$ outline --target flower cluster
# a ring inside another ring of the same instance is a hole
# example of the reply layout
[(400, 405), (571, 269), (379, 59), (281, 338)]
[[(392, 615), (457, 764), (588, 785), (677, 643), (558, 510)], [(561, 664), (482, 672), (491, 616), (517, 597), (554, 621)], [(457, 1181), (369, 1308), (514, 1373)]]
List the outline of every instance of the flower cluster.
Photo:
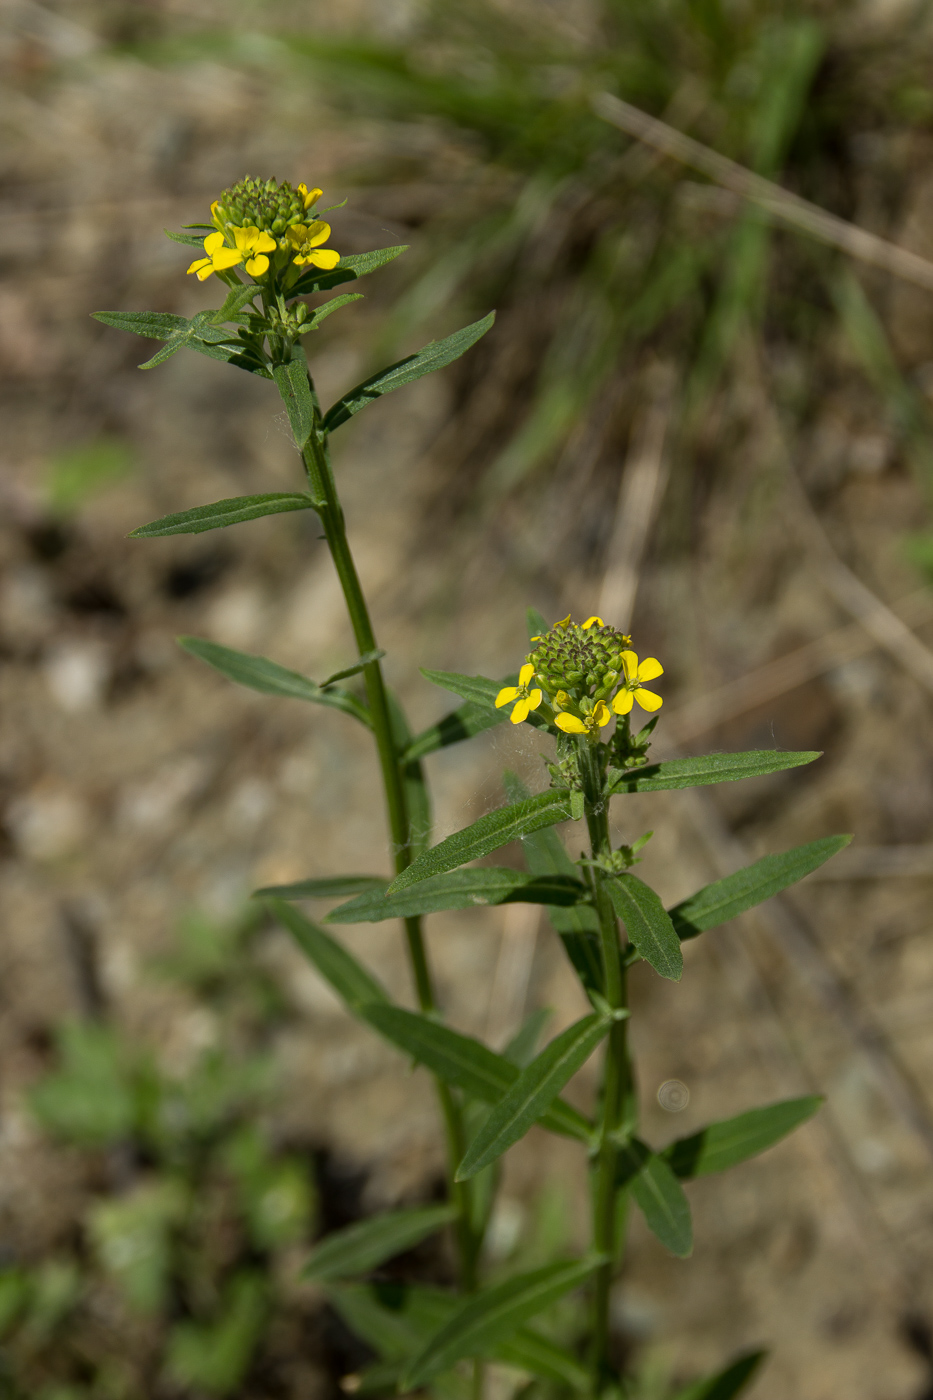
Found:
[(202, 281), (216, 272), (222, 273), (242, 264), (253, 279), (265, 278), (271, 269), (278, 271), (310, 265), (326, 270), (332, 270), (340, 260), (339, 252), (321, 247), (330, 237), (331, 229), (327, 223), (313, 217), (314, 206), (323, 192), (318, 188), (309, 189), (302, 183), (295, 189), (286, 180), (280, 184), (272, 177), (264, 182), (247, 177), (225, 192), (211, 206), (212, 221), (216, 231), (204, 238), (204, 257), (193, 261), (188, 270)]
[(553, 716), (553, 723), (566, 734), (585, 735), (595, 740), (613, 716), (628, 716), (635, 702), (648, 712), (660, 709), (663, 699), (643, 684), (662, 675), (664, 669), (654, 657), (641, 661), (631, 647), (631, 638), (606, 625), (601, 618), (594, 616), (581, 624), (574, 623), (569, 616), (553, 626), (547, 634), (531, 639), (537, 644), (520, 671), (518, 687), (503, 687), (494, 702), (500, 708), (514, 701), (511, 722), (520, 723), (547, 700)]

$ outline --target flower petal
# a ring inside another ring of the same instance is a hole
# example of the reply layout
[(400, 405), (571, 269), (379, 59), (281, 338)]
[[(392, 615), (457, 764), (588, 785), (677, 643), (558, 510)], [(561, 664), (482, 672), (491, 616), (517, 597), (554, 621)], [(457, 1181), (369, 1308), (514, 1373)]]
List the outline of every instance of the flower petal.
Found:
[(210, 256), (213, 256), (224, 245), (225, 237), (223, 232), (218, 231), (207, 235), (204, 240), (204, 252)]
[(641, 682), (653, 680), (663, 674), (663, 668), (660, 663), (656, 658), (647, 658), (638, 666), (637, 673), (637, 679)]
[(306, 240), (311, 247), (315, 247), (327, 241), (331, 232), (331, 226), (325, 222), (320, 220), (314, 220), (307, 227), (307, 231)]
[(518, 682), (520, 687), (526, 687), (532, 679), (534, 675), (534, 667), (532, 663), (526, 662), (521, 668), (519, 673)]
[(638, 658), (636, 653), (631, 650), (625, 650), (621, 652), (621, 661), (625, 675), (627, 680), (632, 680), (636, 678), (638, 667)]
[(278, 245), (275, 238), (265, 231), (261, 231), (254, 245), (257, 252), (264, 253), (275, 251)]
[(322, 188), (313, 188), (309, 190), (303, 182), (298, 185), (298, 192), (302, 196), (304, 205), (306, 209), (313, 205), (323, 194)]
[(263, 275), (269, 269), (269, 258), (264, 254), (260, 254), (249, 259), (245, 264), (246, 270), (250, 275), (255, 277)]
[(519, 693), (518, 687), (511, 686), (502, 688), (498, 694), (494, 703), (496, 708), (501, 708), (518, 697)]
[(193, 261), (187, 270), (187, 274), (195, 273), (196, 271), (199, 275), (201, 281), (205, 279), (200, 276), (200, 270), (206, 268), (207, 272), (203, 275), (206, 277), (213, 272), (213, 266), (211, 258), (207, 257)]
[(527, 697), (528, 709), (530, 711), (535, 709), (541, 704), (543, 697), (540, 689), (534, 688)]
[(309, 254), (304, 260), (324, 270), (331, 270), (336, 267), (340, 260), (340, 254), (334, 250), (320, 249)]
[(612, 703), (612, 709), (616, 715), (626, 715), (631, 711), (633, 704), (633, 694), (629, 691), (625, 690), (618, 692)]
[(605, 624), (601, 618), (595, 615), (594, 615), (582, 624), (582, 629), (586, 630), (595, 624), (601, 627), (605, 626)]
[(286, 235), (291, 243), (296, 247), (300, 247), (305, 242), (307, 235), (307, 229), (305, 225), (297, 224), (289, 227), (286, 231)]
[(227, 248), (222, 248), (213, 255), (213, 268), (215, 271), (220, 270), (225, 270), (240, 263), (242, 261), (244, 254), (238, 250)]
[(603, 727), (608, 724), (611, 718), (611, 713), (608, 707), (604, 702), (600, 701), (597, 705), (593, 713), (594, 720), (599, 727)]
[(562, 713), (556, 716), (555, 722), (560, 729), (568, 733), (586, 733), (586, 725), (579, 719), (575, 716), (568, 713)]
[(647, 711), (655, 711), (661, 708), (664, 699), (651, 691), (640, 688), (634, 692), (634, 698), (643, 709)]
[(511, 715), (511, 720), (512, 724), (519, 724), (525, 720), (530, 708), (529, 702), (527, 698), (520, 698), (515, 705)]

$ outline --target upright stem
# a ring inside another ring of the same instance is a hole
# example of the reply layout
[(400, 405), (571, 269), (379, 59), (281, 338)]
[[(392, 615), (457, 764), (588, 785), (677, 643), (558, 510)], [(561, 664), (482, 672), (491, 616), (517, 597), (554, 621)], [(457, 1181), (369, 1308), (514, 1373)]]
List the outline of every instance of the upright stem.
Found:
[[(364, 655), (377, 649), (371, 620), (346, 533), (344, 518), (323, 437), (316, 422), (303, 453), (311, 490), (343, 592), (359, 654)], [(378, 659), (363, 666), (363, 675), (382, 776), (396, 872), (401, 873), (412, 861), (410, 820), (402, 770), (385, 683)], [(438, 1078), (436, 1082), (445, 1128), (449, 1169), (449, 1192), (458, 1212), (456, 1226), (462, 1287), (467, 1291), (475, 1290), (478, 1244), (471, 1225), (468, 1186), (453, 1179), (466, 1148), (462, 1114), (448, 1086)], [(419, 917), (404, 919), (407, 944), (420, 1009), (429, 1015), (438, 1009)]]
[[(591, 1363), (593, 1396), (599, 1396), (610, 1377), (609, 1337), (609, 1307), (611, 1286), (616, 1262), (616, 1188), (617, 1148), (614, 1136), (620, 1127), (630, 1077), (626, 1020), (616, 1021), (610, 1030), (605, 1057), (599, 1147), (594, 1166), (593, 1193), (593, 1248), (607, 1259), (595, 1275)], [(605, 886), (603, 870), (594, 867), (596, 906), (600, 932), (604, 996), (612, 1009), (621, 1009), (627, 1006), (626, 972), (620, 954), (618, 926)], [(606, 799), (603, 794), (595, 747), (585, 738), (580, 741), (581, 772), (584, 786), (585, 811), (593, 860), (611, 853)]]

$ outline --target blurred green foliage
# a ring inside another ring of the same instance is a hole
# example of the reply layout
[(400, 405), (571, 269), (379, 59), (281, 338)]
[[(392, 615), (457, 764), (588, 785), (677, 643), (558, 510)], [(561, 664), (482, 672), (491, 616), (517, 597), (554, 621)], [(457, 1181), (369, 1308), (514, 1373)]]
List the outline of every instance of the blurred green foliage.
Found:
[(47, 465), (44, 483), (46, 502), (53, 513), (66, 516), (73, 513), (101, 492), (125, 479), (132, 471), (134, 464), (133, 454), (126, 442), (111, 438), (101, 438), (61, 450)]

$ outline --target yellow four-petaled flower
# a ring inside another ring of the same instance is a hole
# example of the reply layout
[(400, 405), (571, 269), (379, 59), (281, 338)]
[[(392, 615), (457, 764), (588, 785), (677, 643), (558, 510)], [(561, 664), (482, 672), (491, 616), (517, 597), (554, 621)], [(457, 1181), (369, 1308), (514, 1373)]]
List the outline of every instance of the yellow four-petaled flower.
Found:
[(558, 713), (555, 718), (555, 722), (560, 729), (569, 734), (586, 734), (592, 736), (598, 733), (598, 730), (608, 724), (612, 716), (609, 708), (603, 701), (599, 701), (591, 712), (580, 718), (567, 712)]
[(210, 234), (204, 239), (204, 251), (207, 256), (192, 263), (187, 270), (188, 274), (195, 273), (202, 282), (215, 272), (223, 271), (243, 263), (250, 276), (256, 277), (261, 276), (268, 270), (270, 263), (266, 254), (276, 250), (277, 244), (273, 236), (253, 226), (231, 229), (236, 247), (226, 246), (225, 236), (221, 231)]
[[(325, 270), (332, 270), (340, 260), (340, 254), (334, 250), (319, 247), (330, 237), (331, 227), (325, 222), (318, 220), (306, 225), (292, 225), (287, 231), (287, 236), (295, 252), (294, 263), (299, 266), (310, 264)], [(321, 191), (311, 191), (315, 197), (319, 197)]]
[(501, 708), (512, 701), (516, 701), (511, 714), (511, 723), (516, 724), (523, 722), (531, 711), (535, 709), (541, 704), (543, 697), (542, 692), (539, 688), (529, 689), (530, 684), (534, 677), (534, 666), (530, 663), (525, 663), (521, 668), (518, 679), (518, 686), (508, 686), (500, 690), (495, 701), (496, 708)]
[(630, 712), (635, 701), (646, 711), (656, 711), (663, 705), (663, 699), (652, 691), (644, 689), (642, 683), (657, 678), (663, 674), (663, 668), (656, 658), (648, 658), (639, 664), (638, 655), (634, 651), (626, 650), (621, 653), (625, 682), (624, 688), (617, 693), (612, 703), (612, 709), (618, 715), (625, 715)]

